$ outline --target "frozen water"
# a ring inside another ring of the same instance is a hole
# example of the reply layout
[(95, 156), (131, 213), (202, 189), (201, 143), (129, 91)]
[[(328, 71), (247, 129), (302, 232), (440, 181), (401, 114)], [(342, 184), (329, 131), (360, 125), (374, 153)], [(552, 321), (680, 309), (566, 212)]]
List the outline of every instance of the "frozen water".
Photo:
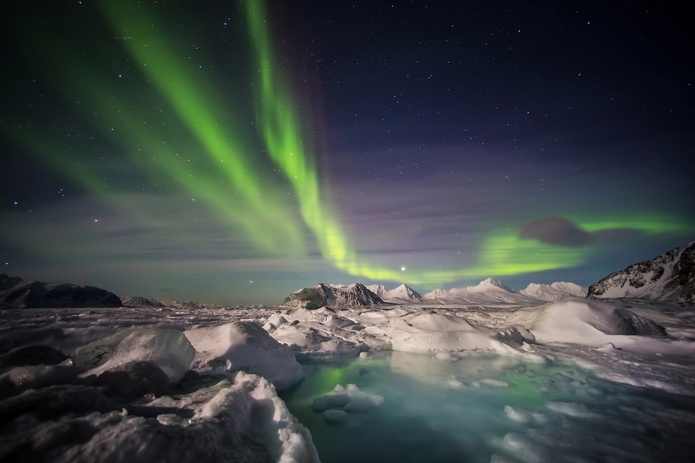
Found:
[[(648, 390), (602, 380), (586, 370), (565, 362), (529, 363), (492, 354), (467, 355), (455, 362), (438, 360), (435, 354), (375, 353), (370, 359), (302, 360), (307, 376), (299, 386), (282, 394), (291, 412), (310, 430), (323, 463), (364, 461), (383, 462), (507, 462), (648, 461), (691, 462), (691, 434), (695, 429), (695, 399), (673, 395), (661, 390)], [(382, 402), (365, 413), (349, 413), (350, 402), (342, 404), (351, 391), (381, 397)], [(326, 397), (343, 396), (341, 404), (331, 404)], [(359, 374), (365, 366), (373, 372), (368, 375)], [(311, 406), (322, 401), (322, 407)], [(451, 387), (454, 380), (460, 387)]]

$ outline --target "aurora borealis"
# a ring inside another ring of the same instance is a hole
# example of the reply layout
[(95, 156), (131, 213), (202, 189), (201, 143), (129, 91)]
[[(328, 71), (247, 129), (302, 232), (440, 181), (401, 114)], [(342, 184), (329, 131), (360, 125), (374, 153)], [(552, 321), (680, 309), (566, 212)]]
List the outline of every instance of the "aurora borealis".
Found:
[(575, 4), (495, 2), (484, 5), (444, 5), (433, 2), (351, 2), (211, 1), (202, 6), (184, 2), (126, 1), (32, 1), (14, 5), (2, 19), (4, 68), (0, 109), (0, 139), (3, 152), (0, 256), (4, 273), (39, 280), (85, 282), (126, 294), (227, 303), (277, 303), (290, 291), (319, 282), (407, 283), (420, 290), (469, 285), (493, 275), (513, 287), (566, 279), (586, 286), (611, 272), (695, 239), (695, 193), (693, 185), (693, 42), (679, 13), (640, 3), (609, 7), (580, 2)]

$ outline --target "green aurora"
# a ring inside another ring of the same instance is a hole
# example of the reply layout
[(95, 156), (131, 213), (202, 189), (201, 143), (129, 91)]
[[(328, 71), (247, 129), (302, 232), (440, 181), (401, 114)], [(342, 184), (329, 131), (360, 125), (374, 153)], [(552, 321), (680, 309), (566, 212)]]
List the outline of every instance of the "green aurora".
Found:
[[(128, 56), (154, 91), (131, 94), (86, 60), (68, 43), (53, 42), (53, 51), (32, 62), (37, 70), (61, 68), (66, 72), (51, 74), (53, 83), (66, 102), (127, 158), (138, 175), (145, 176), (173, 191), (179, 191), (203, 203), (218, 220), (228, 226), (229, 233), (242, 236), (264, 255), (286, 258), (306, 255), (316, 248), (324, 260), (348, 275), (379, 281), (406, 281), (410, 284), (439, 285), (467, 278), (516, 275), (580, 266), (602, 249), (598, 243), (581, 246), (558, 246), (519, 236), (524, 222), (511, 222), (489, 230), (477, 246), (478, 258), (457, 269), (403, 269), (368, 261), (353, 243), (332, 201), (328, 184), (320, 182), (312, 142), (295, 93), (277, 57), (263, 2), (248, 0), (241, 3), (248, 32), (247, 46), (256, 73), (234, 77), (253, 91), (226, 93), (214, 84), (214, 69), (201, 72), (191, 65), (190, 57), (168, 38), (187, 32), (172, 30), (154, 7), (132, 2), (99, 1), (102, 15)], [(86, 149), (69, 159), (55, 149), (63, 143), (59, 136), (18, 120), (3, 127), (13, 127), (9, 135), (49, 166), (77, 182), (83, 189), (128, 214), (131, 219), (147, 224), (149, 213), (133, 201), (124, 200), (118, 185), (105, 179), (102, 164)], [(693, 231), (693, 225), (657, 212), (630, 216), (625, 214), (581, 215), (566, 217), (587, 234), (625, 228), (645, 235)], [(248, 119), (254, 120), (253, 129), (248, 128)]]

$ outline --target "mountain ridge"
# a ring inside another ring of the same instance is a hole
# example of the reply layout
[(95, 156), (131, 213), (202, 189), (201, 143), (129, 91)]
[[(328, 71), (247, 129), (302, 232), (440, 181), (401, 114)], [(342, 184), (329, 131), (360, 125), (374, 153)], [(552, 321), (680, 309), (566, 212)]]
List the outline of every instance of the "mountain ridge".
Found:
[(555, 282), (551, 284), (532, 283), (524, 290), (516, 291), (494, 278), (488, 278), (475, 285), (462, 288), (436, 289), (423, 295), (403, 283), (390, 291), (380, 284), (366, 286), (360, 283), (354, 283), (350, 285), (318, 283), (312, 287), (299, 289), (283, 300), (282, 306), (299, 307), (314, 309), (325, 307), (334, 308), (356, 306), (368, 306), (382, 304), (415, 304), (419, 303), (454, 304), (536, 304), (558, 300), (567, 297), (585, 297), (587, 289), (570, 282)]
[(663, 254), (648, 260), (629, 265), (625, 269), (613, 272), (590, 286), (587, 295), (593, 298), (624, 298), (629, 297), (656, 300), (675, 301), (695, 301), (695, 240), (685, 245), (674, 248)]

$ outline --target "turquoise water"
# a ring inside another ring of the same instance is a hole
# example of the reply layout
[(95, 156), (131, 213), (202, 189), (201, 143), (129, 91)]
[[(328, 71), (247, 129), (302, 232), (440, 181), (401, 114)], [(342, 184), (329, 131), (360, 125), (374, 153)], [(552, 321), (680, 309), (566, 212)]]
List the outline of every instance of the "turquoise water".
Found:
[[(310, 431), (323, 462), (490, 462), (493, 454), (511, 459), (497, 461), (655, 461), (667, 454), (672, 461), (689, 461), (691, 448), (689, 436), (695, 422), (695, 407), (691, 399), (669, 397), (659, 392), (647, 394), (640, 390), (599, 380), (586, 371), (569, 364), (551, 363), (546, 364), (526, 363), (510, 357), (475, 355), (454, 361), (438, 360), (432, 355), (384, 352), (367, 359), (306, 359), (302, 361), (307, 377), (298, 387), (281, 395), (290, 410)], [(335, 386), (353, 384), (364, 394), (383, 397), (383, 402), (367, 411), (348, 412), (341, 423), (325, 420), (323, 412), (311, 409), (313, 400), (330, 392)], [(684, 427), (683, 431), (663, 433), (661, 426)]]

